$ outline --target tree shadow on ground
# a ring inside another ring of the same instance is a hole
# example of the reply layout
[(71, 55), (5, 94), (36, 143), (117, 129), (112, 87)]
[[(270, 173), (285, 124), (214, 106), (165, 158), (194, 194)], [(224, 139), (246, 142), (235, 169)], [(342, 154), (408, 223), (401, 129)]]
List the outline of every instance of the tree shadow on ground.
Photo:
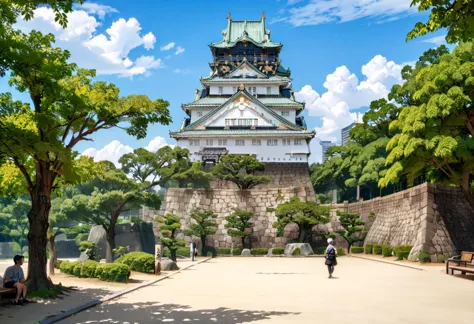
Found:
[(23, 306), (15, 306), (8, 300), (4, 300), (0, 307), (0, 323), (4, 324), (13, 323), (37, 323), (38, 321), (59, 313), (63, 312), (69, 309), (89, 302), (95, 299), (99, 299), (109, 294), (113, 293), (113, 291), (107, 289), (93, 288), (86, 288), (82, 289), (75, 289), (60, 295), (55, 298), (49, 299), (35, 299), (30, 303)]
[[(128, 304), (126, 303), (110, 303), (101, 305), (66, 319), (62, 323), (75, 323), (79, 324), (86, 323), (138, 323), (175, 322), (175, 323), (199, 321), (201, 323), (247, 323), (267, 319), (278, 316), (293, 315), (298, 315), (299, 313), (268, 311), (241, 310), (222, 307), (211, 309), (202, 309), (196, 310), (187, 305), (169, 304), (162, 304), (149, 302), (145, 303)], [(78, 319), (80, 318), (85, 319), (84, 321)]]

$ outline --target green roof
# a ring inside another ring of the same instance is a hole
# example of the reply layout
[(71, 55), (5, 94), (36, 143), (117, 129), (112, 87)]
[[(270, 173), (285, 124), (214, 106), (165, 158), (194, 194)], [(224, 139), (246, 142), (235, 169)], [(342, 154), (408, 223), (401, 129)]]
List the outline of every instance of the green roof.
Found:
[(292, 130), (272, 129), (268, 130), (260, 129), (221, 129), (217, 130), (211, 129), (212, 130), (206, 129), (208, 130), (185, 130), (174, 132), (170, 132), (171, 137), (197, 137), (205, 135), (221, 136), (227, 136), (231, 135), (240, 136), (259, 136), (276, 135), (274, 134), (282, 135), (286, 135), (307, 137), (311, 138), (314, 137), (315, 133), (314, 131), (302, 130)]
[[(302, 107), (304, 104), (285, 97), (258, 97), (256, 99), (266, 106), (271, 107)], [(223, 104), (228, 101), (231, 97), (205, 97), (197, 100), (188, 104), (183, 104), (184, 107), (191, 106), (219, 106)]]

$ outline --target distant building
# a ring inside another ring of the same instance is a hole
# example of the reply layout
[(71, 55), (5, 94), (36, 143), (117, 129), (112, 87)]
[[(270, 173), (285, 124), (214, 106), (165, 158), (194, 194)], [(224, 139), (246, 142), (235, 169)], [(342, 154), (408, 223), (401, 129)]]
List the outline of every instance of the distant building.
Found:
[(345, 146), (350, 140), (350, 131), (356, 124), (357, 123), (353, 123), (348, 126), (342, 129), (341, 132), (341, 146)]
[(327, 161), (329, 158), (329, 157), (326, 153), (329, 148), (336, 145), (336, 143), (329, 141), (320, 141), (320, 143), (322, 147), (322, 155), (323, 163)]

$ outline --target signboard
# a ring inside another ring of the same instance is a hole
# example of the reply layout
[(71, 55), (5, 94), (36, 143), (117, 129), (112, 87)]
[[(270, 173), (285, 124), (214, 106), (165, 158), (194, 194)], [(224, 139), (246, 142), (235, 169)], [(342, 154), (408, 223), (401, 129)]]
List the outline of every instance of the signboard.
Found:
[(161, 272), (161, 252), (162, 248), (160, 244), (156, 245), (155, 246), (155, 275), (159, 275)]

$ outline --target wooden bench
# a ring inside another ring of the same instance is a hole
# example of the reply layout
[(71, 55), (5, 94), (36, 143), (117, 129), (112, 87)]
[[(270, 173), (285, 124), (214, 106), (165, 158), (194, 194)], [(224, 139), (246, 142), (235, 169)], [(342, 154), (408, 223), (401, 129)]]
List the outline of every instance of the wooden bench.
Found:
[(4, 295), (8, 295), (11, 294), (16, 295), (16, 288), (10, 288), (0, 287), (0, 298), (4, 296)]
[[(453, 275), (455, 270), (460, 272), (464, 275), (467, 273), (474, 273), (474, 252), (469, 252), (463, 251), (460, 256), (457, 256), (446, 260), (446, 274), (450, 273), (449, 272), (449, 268), (451, 270), (451, 274)], [(454, 264), (452, 265), (449, 264)]]

